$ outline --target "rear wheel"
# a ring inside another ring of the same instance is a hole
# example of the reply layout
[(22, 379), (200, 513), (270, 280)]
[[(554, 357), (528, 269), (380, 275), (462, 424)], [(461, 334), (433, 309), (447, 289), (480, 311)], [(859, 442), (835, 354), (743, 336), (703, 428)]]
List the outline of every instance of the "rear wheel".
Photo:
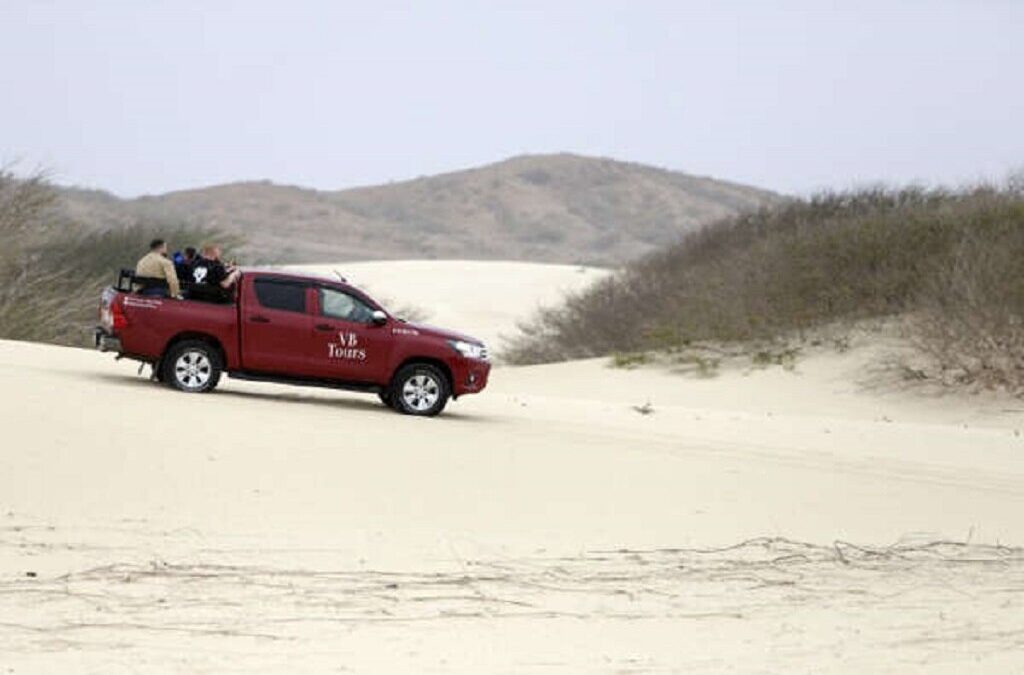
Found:
[(210, 343), (198, 340), (186, 340), (174, 345), (163, 358), (163, 380), (172, 387), (188, 393), (203, 393), (211, 391), (217, 386), (222, 372), (222, 367), (219, 351)]
[(415, 363), (404, 367), (395, 375), (390, 388), (392, 405), (398, 412), (418, 416), (433, 416), (439, 414), (445, 407), (450, 396), (450, 385), (444, 373), (434, 365), (423, 363)]

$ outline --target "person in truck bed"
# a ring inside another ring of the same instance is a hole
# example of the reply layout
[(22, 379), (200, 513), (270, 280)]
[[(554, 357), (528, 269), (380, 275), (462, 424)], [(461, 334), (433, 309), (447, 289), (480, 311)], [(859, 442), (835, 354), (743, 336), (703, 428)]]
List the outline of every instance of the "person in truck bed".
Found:
[(185, 248), (183, 252), (179, 251), (174, 254), (172, 258), (179, 281), (179, 282), (191, 280), (191, 266), (195, 263), (197, 254), (196, 248), (190, 246)]
[(240, 275), (240, 270), (225, 265), (221, 260), (221, 250), (218, 244), (204, 244), (199, 255), (191, 267), (192, 283), (192, 296), (203, 299), (213, 299), (225, 297), (231, 288), (237, 281)]
[(174, 265), (167, 257), (167, 243), (162, 239), (158, 238), (151, 241), (149, 252), (138, 261), (135, 271), (136, 276), (141, 278), (136, 286), (141, 294), (145, 295), (165, 297), (180, 297), (180, 286)]

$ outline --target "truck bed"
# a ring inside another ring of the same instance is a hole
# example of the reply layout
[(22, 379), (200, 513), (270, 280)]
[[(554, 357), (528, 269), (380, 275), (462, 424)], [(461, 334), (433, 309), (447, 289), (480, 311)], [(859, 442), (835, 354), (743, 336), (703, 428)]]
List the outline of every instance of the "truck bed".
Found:
[(233, 369), (239, 367), (238, 309), (236, 304), (220, 304), (191, 300), (143, 296), (124, 292), (112, 287), (105, 292), (104, 310), (109, 312), (114, 304), (118, 305), (130, 330), (118, 331), (122, 352), (126, 357), (153, 362), (158, 360), (172, 338), (191, 332), (208, 335), (217, 339), (223, 349), (226, 369)]

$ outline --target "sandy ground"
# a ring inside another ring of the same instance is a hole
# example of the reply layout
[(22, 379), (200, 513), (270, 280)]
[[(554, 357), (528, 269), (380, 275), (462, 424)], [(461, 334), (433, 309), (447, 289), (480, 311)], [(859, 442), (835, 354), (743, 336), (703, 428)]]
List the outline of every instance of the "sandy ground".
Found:
[[(495, 371), (489, 391), (459, 400), (438, 420), (399, 417), (368, 396), (225, 380), (209, 397), (178, 394), (137, 377), (134, 365), (86, 351), (0, 341), (0, 422), (5, 433), (0, 459), (0, 673), (110, 672), (466, 672), (1019, 673), (1024, 667), (1024, 523), (1024, 402), (993, 396), (934, 396), (866, 387), (864, 374), (881, 347), (867, 338), (843, 354), (823, 350), (803, 358), (795, 371), (730, 367), (710, 380), (654, 368), (620, 371), (599, 360)], [(458, 263), (433, 263), (435, 273), (378, 289), (402, 302), (430, 305), (430, 277), (440, 298), (458, 281)], [(477, 318), (468, 299), (434, 320), (469, 333), (501, 333), (516, 316)], [(509, 269), (472, 264), (474, 283), (466, 292), (508, 283)], [(521, 289), (551, 288), (519, 265)], [(544, 280), (590, 274), (535, 268)], [(521, 297), (516, 312), (538, 299)]]

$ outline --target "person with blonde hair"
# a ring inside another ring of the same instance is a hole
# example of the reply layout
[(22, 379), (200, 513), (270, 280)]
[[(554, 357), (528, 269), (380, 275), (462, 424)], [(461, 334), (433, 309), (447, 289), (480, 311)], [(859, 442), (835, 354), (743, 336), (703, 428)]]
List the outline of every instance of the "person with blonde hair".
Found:
[(221, 259), (222, 254), (220, 246), (216, 243), (208, 242), (201, 246), (200, 253), (191, 267), (192, 281), (194, 285), (199, 286), (206, 285), (227, 292), (237, 281), (241, 273), (239, 269), (224, 264)]

